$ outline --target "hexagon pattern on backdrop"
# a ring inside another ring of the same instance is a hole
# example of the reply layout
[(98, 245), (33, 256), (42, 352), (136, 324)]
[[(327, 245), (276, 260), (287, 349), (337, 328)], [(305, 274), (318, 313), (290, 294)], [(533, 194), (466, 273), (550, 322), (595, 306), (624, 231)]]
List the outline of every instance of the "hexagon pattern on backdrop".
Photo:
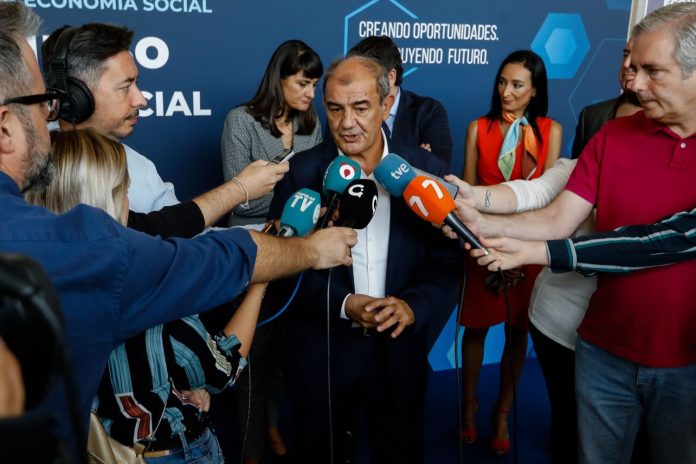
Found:
[(549, 79), (568, 79), (573, 78), (580, 67), (590, 48), (588, 37), (580, 14), (549, 13), (531, 44), (531, 49), (541, 56), (547, 66), (547, 74)]

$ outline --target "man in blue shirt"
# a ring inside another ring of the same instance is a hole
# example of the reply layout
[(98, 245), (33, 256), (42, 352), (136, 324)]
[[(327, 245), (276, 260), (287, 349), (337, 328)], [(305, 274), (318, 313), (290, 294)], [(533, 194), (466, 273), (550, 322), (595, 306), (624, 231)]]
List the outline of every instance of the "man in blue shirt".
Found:
[[(25, 38), (36, 33), (40, 20), (21, 3), (2, 3), (0, 7), (0, 252), (20, 253), (33, 257), (44, 267), (58, 291), (64, 314), (68, 346), (74, 358), (79, 391), (80, 418), (85, 430), (90, 406), (110, 352), (126, 339), (151, 326), (209, 309), (235, 297), (251, 282), (266, 281), (312, 268), (327, 268), (351, 262), (350, 248), (356, 241), (354, 230), (338, 228), (321, 231), (309, 238), (284, 240), (240, 229), (212, 233), (190, 240), (151, 237), (124, 228), (102, 211), (81, 205), (63, 215), (56, 215), (40, 207), (28, 205), (21, 197), (21, 192), (50, 178), (49, 139), (45, 121), (56, 118), (56, 93), (47, 93), (33, 52)], [(58, 414), (59, 429), (66, 438), (78, 433), (68, 427), (63, 397), (56, 390), (39, 408)]]

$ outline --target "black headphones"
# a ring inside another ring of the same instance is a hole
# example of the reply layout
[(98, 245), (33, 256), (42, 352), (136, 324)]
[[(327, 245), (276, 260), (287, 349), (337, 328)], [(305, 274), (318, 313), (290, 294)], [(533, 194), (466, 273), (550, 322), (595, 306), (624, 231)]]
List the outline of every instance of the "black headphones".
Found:
[(59, 118), (73, 124), (81, 123), (92, 115), (95, 107), (94, 98), (91, 91), (84, 82), (68, 75), (67, 59), (69, 52), (69, 46), (78, 29), (74, 27), (66, 27), (60, 34), (56, 41), (52, 60), (49, 64), (49, 86), (64, 92), (59, 113)]

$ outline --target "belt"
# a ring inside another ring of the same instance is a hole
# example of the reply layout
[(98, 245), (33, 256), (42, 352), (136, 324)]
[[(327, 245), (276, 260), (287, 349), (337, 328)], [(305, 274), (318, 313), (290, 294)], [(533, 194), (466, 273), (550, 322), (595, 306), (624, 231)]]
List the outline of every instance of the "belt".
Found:
[(155, 458), (167, 456), (171, 454), (173, 450), (160, 450), (158, 451), (146, 451), (143, 453), (143, 457), (146, 458)]

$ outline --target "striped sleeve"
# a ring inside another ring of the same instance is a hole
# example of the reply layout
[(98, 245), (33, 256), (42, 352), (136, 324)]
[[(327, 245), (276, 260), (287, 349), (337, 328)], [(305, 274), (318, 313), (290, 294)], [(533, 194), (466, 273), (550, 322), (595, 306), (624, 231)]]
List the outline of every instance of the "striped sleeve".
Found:
[(639, 225), (622, 227), (608, 232), (598, 233), (570, 239), (547, 241), (550, 267), (553, 272), (564, 272), (575, 270), (587, 275), (592, 275), (599, 272), (612, 273), (625, 273), (647, 268), (672, 264), (696, 257), (696, 208), (689, 211), (683, 211), (651, 225)]

